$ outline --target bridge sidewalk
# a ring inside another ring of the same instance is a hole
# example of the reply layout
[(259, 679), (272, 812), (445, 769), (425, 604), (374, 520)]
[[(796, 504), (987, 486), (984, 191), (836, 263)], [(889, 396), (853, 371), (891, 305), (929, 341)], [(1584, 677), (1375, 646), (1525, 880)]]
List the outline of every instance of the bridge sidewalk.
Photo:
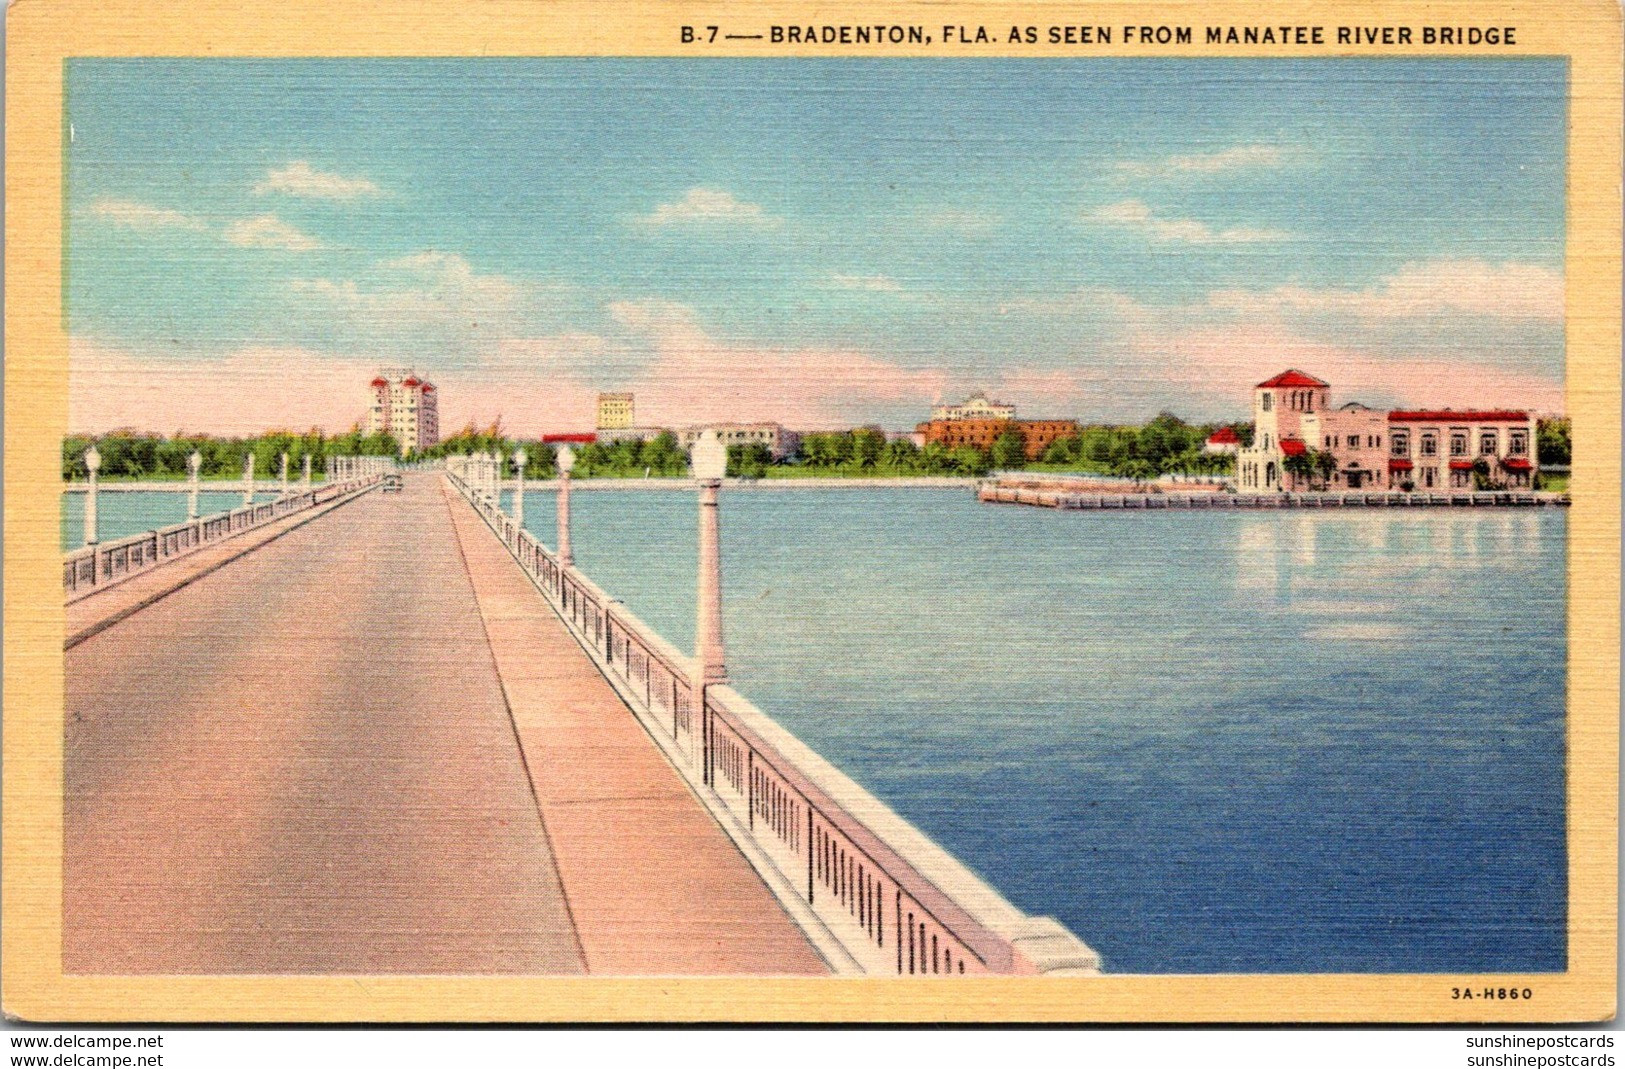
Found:
[(68, 649), (197, 580), (354, 500), (367, 491), (363, 490), (341, 496), (313, 508), (199, 548), (185, 555), (97, 591), (67, 605), (64, 648)]
[(694, 796), (563, 626), (513, 558), (470, 507), (445, 485), (441, 488), (456, 531), (589, 973), (616, 975), (826, 974), (829, 970), (740, 853)]
[(77, 974), (578, 974), (585, 967), (455, 536), (434, 479), (409, 476), (403, 495), (367, 494), (157, 601), (66, 651), (63, 811), (63, 967)]

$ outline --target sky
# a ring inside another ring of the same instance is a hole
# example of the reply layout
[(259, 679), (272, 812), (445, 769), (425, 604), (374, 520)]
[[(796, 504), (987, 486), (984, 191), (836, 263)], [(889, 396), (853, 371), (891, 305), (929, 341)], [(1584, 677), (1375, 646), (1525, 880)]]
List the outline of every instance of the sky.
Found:
[(440, 387), (442, 431), (496, 421), (520, 436), (591, 428), (598, 390), (633, 390), (640, 425), (771, 419), (801, 430), (860, 424), (909, 429), (936, 403), (983, 389), (1029, 416), (1135, 423), (1166, 409), (1193, 420), (1245, 419), (1252, 384), (1290, 366), (1331, 381), (1335, 403), (1563, 408), (1563, 257), (1567, 67), (1563, 60), (818, 60), (534, 59), (438, 60), (79, 60), (67, 64), (66, 300), (72, 429), (235, 432), (353, 425), (378, 366), (412, 366)]

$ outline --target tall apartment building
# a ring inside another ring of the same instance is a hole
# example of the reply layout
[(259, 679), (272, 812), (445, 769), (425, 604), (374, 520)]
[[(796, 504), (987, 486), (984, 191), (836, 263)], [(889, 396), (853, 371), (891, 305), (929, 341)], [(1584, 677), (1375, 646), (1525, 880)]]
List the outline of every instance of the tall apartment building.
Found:
[(371, 398), (367, 426), (370, 434), (388, 433), (395, 437), (404, 456), (411, 450), (423, 451), (439, 442), (437, 396), (435, 387), (428, 380), (417, 377), (412, 368), (382, 368), (370, 384)]

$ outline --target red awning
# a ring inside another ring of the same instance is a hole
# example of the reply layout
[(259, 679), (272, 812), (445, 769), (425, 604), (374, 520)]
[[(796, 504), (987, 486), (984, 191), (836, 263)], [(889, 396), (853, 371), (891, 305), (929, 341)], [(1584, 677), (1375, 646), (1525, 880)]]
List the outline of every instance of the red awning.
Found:
[(1286, 438), (1281, 441), (1281, 449), (1284, 454), (1288, 456), (1293, 456), (1304, 455), (1307, 451), (1307, 447), (1303, 441), (1293, 438)]
[(371, 382), (371, 386), (375, 388), (380, 388), (387, 387), (388, 383), (386, 379), (379, 377), (381, 378), (376, 378)]
[(1532, 466), (1531, 462), (1527, 458), (1519, 457), (1509, 457), (1502, 461), (1503, 466), (1509, 470), (1516, 471), (1526, 471), (1531, 470)]
[(1449, 464), (1450, 470), (1472, 470), (1474, 466), (1474, 461), (1456, 460), (1452, 460)]
[(1289, 370), (1259, 384), (1256, 388), (1307, 387), (1320, 388), (1328, 387), (1329, 384), (1295, 369)]
[(1389, 471), (1410, 471), (1413, 467), (1412, 461), (1407, 459), (1389, 459)]
[(547, 434), (543, 436), (542, 441), (549, 444), (593, 444), (596, 440), (596, 435), (592, 433), (560, 433), (558, 434)]

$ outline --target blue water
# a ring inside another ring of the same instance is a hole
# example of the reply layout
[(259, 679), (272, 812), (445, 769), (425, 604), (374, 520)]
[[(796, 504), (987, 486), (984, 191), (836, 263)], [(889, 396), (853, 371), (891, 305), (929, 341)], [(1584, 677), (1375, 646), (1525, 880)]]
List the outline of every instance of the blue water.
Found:
[[(979, 505), (962, 492), (848, 491), (724, 492), (723, 541), (729, 672), (742, 692), (1032, 913), (1054, 915), (1102, 953), (1110, 970), (1131, 972), (1300, 971), (1559, 971), (1565, 969), (1565, 513), (1555, 510), (1072, 513)], [(572, 536), (579, 566), (680, 647), (692, 646), (695, 504), (691, 493), (577, 493)], [(552, 545), (552, 495), (530, 494), (528, 525)]]
[[(103, 543), (186, 521), (188, 495), (183, 492), (148, 491), (99, 492), (97, 505), (98, 535)], [(61, 494), (61, 548), (66, 551), (84, 546), (84, 495), (77, 493)], [(242, 507), (242, 492), (199, 490), (199, 516), (206, 516)], [(270, 493), (257, 493), (256, 502), (271, 500), (277, 495)]]

